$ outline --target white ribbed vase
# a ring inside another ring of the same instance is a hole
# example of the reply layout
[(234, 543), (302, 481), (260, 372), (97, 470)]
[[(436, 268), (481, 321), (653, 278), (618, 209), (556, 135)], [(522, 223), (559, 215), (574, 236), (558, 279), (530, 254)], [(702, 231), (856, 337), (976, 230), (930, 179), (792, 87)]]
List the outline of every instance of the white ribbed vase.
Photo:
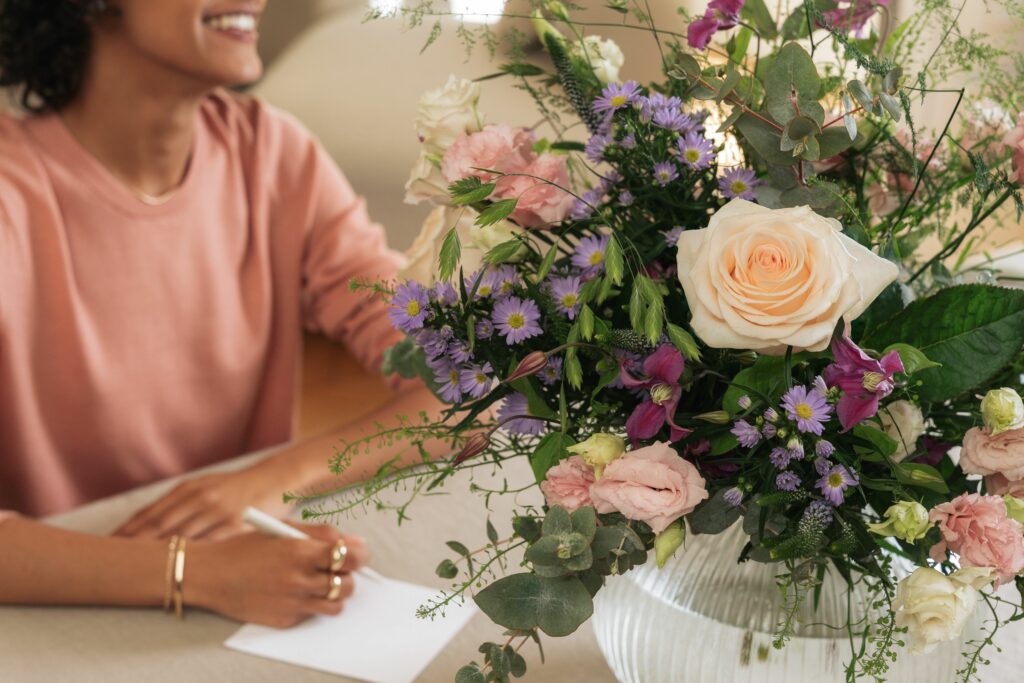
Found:
[[(784, 598), (774, 579), (783, 566), (753, 562), (735, 563), (747, 538), (738, 524), (719, 535), (693, 535), (661, 571), (652, 560), (623, 576), (611, 578), (597, 596), (593, 623), (599, 645), (611, 669), (622, 683), (845, 683), (851, 647), (846, 631), (829, 628), (847, 623), (848, 588), (833, 569), (826, 574), (817, 611), (809, 598), (803, 605), (798, 633), (779, 651), (771, 645), (784, 614)], [(946, 642), (927, 655), (915, 656), (901, 649), (885, 680), (895, 683), (952, 683), (962, 665), (963, 644), (978, 633), (977, 613), (959, 641)], [(863, 593), (853, 592), (852, 611), (860, 616), (865, 608)]]

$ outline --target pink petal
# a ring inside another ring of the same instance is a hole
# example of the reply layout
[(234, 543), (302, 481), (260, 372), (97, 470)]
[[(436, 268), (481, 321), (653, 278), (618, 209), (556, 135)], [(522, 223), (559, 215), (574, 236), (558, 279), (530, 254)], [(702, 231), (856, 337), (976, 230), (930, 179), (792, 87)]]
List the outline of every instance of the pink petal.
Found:
[(627, 434), (635, 446), (641, 440), (650, 438), (659, 432), (666, 420), (665, 407), (654, 404), (651, 400), (646, 400), (636, 407), (625, 424)]
[(840, 399), (837, 406), (837, 413), (845, 433), (864, 420), (878, 413), (879, 402), (878, 397), (872, 394), (860, 397), (845, 393)]
[(644, 362), (644, 371), (651, 378), (673, 385), (677, 384), (684, 368), (684, 359), (676, 347), (672, 345), (666, 344), (661, 346), (650, 356)]

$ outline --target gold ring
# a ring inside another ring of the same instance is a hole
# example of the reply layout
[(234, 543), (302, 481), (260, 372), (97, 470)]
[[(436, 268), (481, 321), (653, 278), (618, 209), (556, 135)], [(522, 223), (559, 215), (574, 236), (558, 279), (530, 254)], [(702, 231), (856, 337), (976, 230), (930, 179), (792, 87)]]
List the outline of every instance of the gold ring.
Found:
[(333, 547), (331, 552), (329, 568), (329, 572), (338, 572), (342, 571), (348, 552), (347, 543), (342, 539), (336, 542)]
[(332, 574), (330, 578), (329, 589), (326, 598), (329, 601), (337, 600), (341, 594), (343, 583), (343, 576), (339, 574)]

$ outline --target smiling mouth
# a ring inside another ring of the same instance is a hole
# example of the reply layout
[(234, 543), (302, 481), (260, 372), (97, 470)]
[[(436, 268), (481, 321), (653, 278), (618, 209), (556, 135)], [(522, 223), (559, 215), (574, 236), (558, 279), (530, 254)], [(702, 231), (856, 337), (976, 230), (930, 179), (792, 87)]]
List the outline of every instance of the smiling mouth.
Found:
[(242, 12), (237, 13), (227, 13), (204, 18), (203, 22), (204, 26), (221, 33), (238, 38), (255, 38), (257, 26), (257, 18), (255, 14)]

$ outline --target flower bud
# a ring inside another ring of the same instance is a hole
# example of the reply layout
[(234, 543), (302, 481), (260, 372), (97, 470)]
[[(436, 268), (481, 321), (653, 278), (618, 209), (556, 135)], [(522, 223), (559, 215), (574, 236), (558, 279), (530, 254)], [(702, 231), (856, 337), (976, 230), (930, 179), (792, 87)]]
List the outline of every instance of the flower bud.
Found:
[(885, 512), (884, 521), (867, 525), (869, 530), (876, 534), (884, 536), (893, 536), (910, 543), (924, 537), (932, 525), (927, 509), (916, 501), (901, 501), (889, 507)]
[(1008, 517), (1024, 524), (1024, 499), (1014, 497), (1010, 495), (1006, 495), (1003, 497), (1005, 503)]
[(549, 22), (544, 17), (541, 11), (537, 9), (531, 15), (532, 24), (535, 31), (542, 44), (546, 43), (545, 42), (546, 35), (551, 34), (559, 40), (564, 42), (564, 38), (560, 32)]
[(733, 487), (726, 490), (723, 496), (723, 500), (728, 504), (734, 507), (738, 507), (742, 503), (744, 496), (744, 492), (738, 487)]
[(989, 429), (990, 434), (994, 436), (1005, 431), (1024, 427), (1024, 403), (1016, 391), (1011, 388), (1003, 388), (990, 390), (981, 401), (981, 410), (985, 426)]
[(457, 466), (466, 460), (482, 453), (490, 446), (490, 434), (487, 432), (478, 432), (469, 437), (451, 464)]
[(732, 419), (729, 413), (725, 411), (711, 411), (694, 416), (694, 419), (701, 420), (709, 423), (722, 425), (730, 423)]
[(511, 374), (502, 381), (505, 383), (509, 383), (525, 377), (534, 375), (542, 371), (547, 364), (548, 360), (547, 355), (541, 351), (532, 351), (521, 360)]
[(779, 419), (779, 415), (777, 411), (773, 408), (769, 407), (764, 411), (763, 416), (766, 421), (770, 423), (775, 423)]
[(569, 452), (581, 456), (594, 470), (595, 478), (600, 478), (606, 466), (621, 456), (625, 451), (625, 441), (620, 437), (605, 433), (595, 433), (584, 441), (567, 448)]
[(663, 568), (668, 559), (672, 556), (681, 545), (685, 539), (685, 527), (683, 521), (680, 519), (670, 525), (655, 537), (654, 546), (656, 557), (656, 562), (659, 569)]
[(751, 398), (747, 395), (742, 395), (737, 399), (737, 403), (742, 410), (748, 410), (752, 406), (752, 402)]
[(547, 0), (544, 4), (544, 8), (554, 17), (557, 19), (568, 22), (570, 19), (566, 6), (558, 0)]

